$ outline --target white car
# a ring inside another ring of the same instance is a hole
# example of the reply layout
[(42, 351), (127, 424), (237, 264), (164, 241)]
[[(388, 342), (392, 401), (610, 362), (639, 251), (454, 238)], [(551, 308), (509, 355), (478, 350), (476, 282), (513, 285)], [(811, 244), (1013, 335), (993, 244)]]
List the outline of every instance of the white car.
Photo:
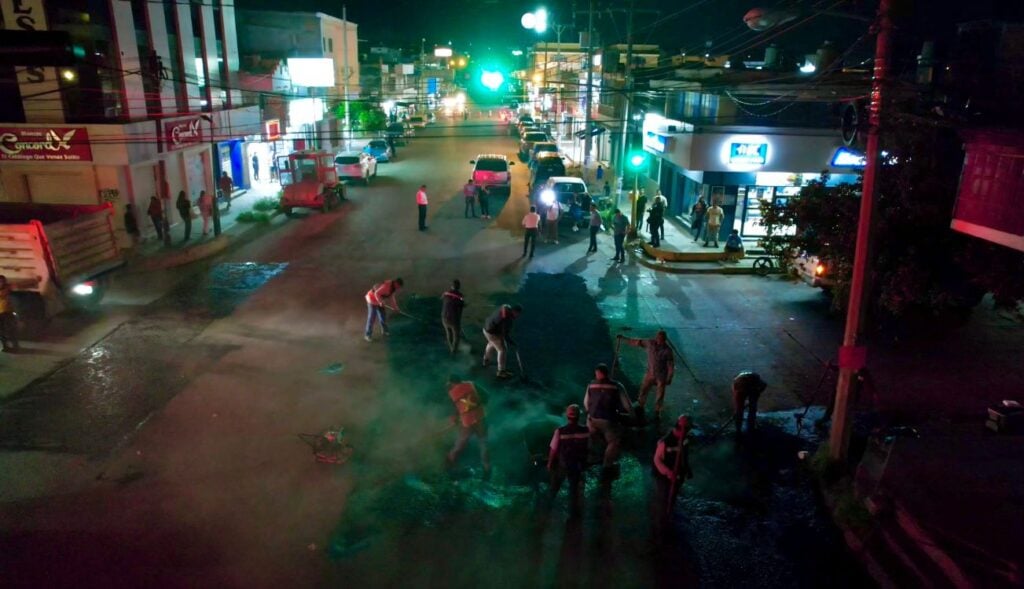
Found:
[(428, 121), (426, 117), (419, 115), (414, 115), (409, 118), (408, 122), (413, 129), (422, 128), (420, 129), (427, 127)]
[(362, 181), (368, 186), (370, 182), (370, 178), (377, 176), (377, 160), (371, 155), (363, 152), (355, 151), (348, 151), (337, 154), (334, 161), (336, 170), (339, 180), (349, 179)]

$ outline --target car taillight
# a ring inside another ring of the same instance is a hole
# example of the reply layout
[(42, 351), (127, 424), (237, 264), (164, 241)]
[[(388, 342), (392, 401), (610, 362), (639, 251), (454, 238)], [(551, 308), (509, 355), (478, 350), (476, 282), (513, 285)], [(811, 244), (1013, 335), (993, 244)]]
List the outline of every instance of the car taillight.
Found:
[(825, 265), (821, 263), (820, 263), (816, 265), (815, 270), (815, 275), (820, 276), (824, 274), (826, 269)]

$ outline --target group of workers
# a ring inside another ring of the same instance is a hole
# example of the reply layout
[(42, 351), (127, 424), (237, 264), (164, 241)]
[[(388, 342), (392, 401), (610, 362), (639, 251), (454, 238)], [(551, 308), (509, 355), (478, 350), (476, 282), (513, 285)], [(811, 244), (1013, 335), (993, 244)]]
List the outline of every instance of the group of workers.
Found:
[[(551, 438), (547, 462), (551, 497), (555, 497), (566, 480), (569, 484), (570, 502), (574, 511), (579, 507), (583, 475), (589, 463), (590, 453), (603, 443), (601, 481), (609, 484), (616, 476), (621, 439), (627, 424), (635, 420), (643, 423), (643, 413), (650, 391), (655, 390), (655, 420), (660, 421), (667, 386), (674, 380), (676, 351), (664, 330), (660, 330), (651, 338), (616, 337), (615, 360), (612, 365), (598, 364), (594, 370), (594, 378), (586, 388), (582, 406), (571, 404), (565, 410), (566, 424), (556, 429)], [(448, 380), (448, 393), (454, 409), (451, 422), (459, 428), (456, 442), (447, 455), (447, 463), (453, 466), (471, 437), (477, 437), (485, 477), (489, 476), (491, 468), (487, 445), (487, 431), (483, 401), (475, 383), (451, 375)], [(672, 429), (658, 440), (652, 460), (652, 470), (659, 497), (670, 510), (682, 480), (691, 475), (687, 449), (690, 418), (683, 414), (676, 421)], [(498, 379), (513, 376), (506, 366), (508, 347), (515, 344), (510, 335), (515, 322), (523, 311), (522, 306), (502, 304), (486, 319), (482, 330), (486, 343), (481, 365), (488, 366), (492, 357), (496, 355)], [(745, 416), (748, 431), (754, 430), (759, 396), (768, 387), (757, 373), (744, 371), (734, 379), (732, 389), (734, 422), (737, 434), (741, 433)], [(617, 363), (619, 346), (622, 342), (646, 350), (648, 367), (641, 382), (635, 408), (622, 384), (614, 379), (613, 371)], [(390, 299), (394, 301), (394, 310), (401, 312), (396, 295), (404, 283), (400, 277), (374, 285), (364, 296), (369, 308), (364, 339), (371, 341), (375, 325), (379, 324), (383, 335), (388, 336), (385, 310)], [(455, 280), (441, 296), (442, 304), (441, 321), (450, 354), (456, 354), (462, 337), (461, 320), (466, 303), (459, 280)], [(583, 410), (587, 413), (586, 425), (580, 424)]]

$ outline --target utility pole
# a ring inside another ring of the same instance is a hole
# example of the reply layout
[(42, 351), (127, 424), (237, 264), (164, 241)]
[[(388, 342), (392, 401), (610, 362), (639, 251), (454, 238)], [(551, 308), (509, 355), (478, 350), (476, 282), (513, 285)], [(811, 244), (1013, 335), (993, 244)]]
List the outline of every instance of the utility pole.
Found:
[[(620, 177), (624, 177), (627, 169), (626, 162), (628, 147), (628, 136), (632, 95), (632, 69), (633, 47), (632, 35), (635, 6), (635, 0), (630, 0), (628, 12), (626, 44), (627, 42), (627, 53), (624, 74), (623, 114), (622, 119), (622, 133), (619, 163), (621, 171)], [(619, 205), (619, 195), (617, 195), (615, 206)], [(639, 195), (634, 191), (634, 200)]]
[[(561, 37), (563, 32), (567, 27), (567, 25), (555, 23), (553, 27), (556, 33), (556, 41), (557, 45), (556, 54), (556, 80), (559, 85), (555, 101), (555, 106), (556, 116), (559, 115), (564, 106), (563, 83), (561, 77), (561, 64), (562, 58)], [(556, 121), (556, 125), (561, 121)]]
[(348, 35), (347, 6), (343, 5), (342, 11), (343, 29), (343, 79), (344, 119), (342, 134), (342, 149), (348, 150), (348, 140), (347, 135), (351, 129), (350, 112), (351, 103), (349, 99), (349, 90), (348, 81), (350, 76), (348, 46)]
[(850, 391), (857, 373), (866, 364), (866, 348), (860, 340), (866, 305), (865, 293), (870, 252), (872, 213), (877, 190), (877, 179), (881, 161), (879, 134), (881, 112), (890, 56), (892, 23), (890, 16), (890, 0), (881, 0), (876, 21), (877, 35), (868, 125), (865, 168), (857, 231), (854, 261), (843, 341), (839, 353), (839, 374), (837, 382), (832, 425), (830, 432), (830, 459), (843, 462), (847, 457), (850, 434)]
[(594, 0), (589, 0), (588, 19), (587, 46), (587, 74), (586, 83), (585, 106), (584, 147), (584, 168), (590, 163), (592, 138), (590, 129), (592, 124), (592, 97), (593, 75), (593, 28)]

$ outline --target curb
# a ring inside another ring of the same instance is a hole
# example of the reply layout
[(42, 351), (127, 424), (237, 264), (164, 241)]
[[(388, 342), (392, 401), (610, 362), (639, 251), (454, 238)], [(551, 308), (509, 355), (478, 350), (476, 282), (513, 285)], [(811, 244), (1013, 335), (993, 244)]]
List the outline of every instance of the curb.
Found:
[(673, 262), (715, 262), (724, 261), (728, 255), (723, 252), (715, 250), (708, 252), (693, 253), (662, 249), (653, 247), (648, 242), (643, 242), (642, 247), (645, 253), (653, 258)]
[(669, 265), (648, 258), (642, 255), (637, 255), (636, 260), (642, 265), (653, 270), (674, 274), (708, 274), (731, 275), (749, 275), (756, 274), (755, 270), (751, 267), (737, 266), (724, 266), (720, 263), (698, 262), (689, 263), (687, 266), (677, 266)]
[[(229, 230), (208, 241), (183, 249), (148, 258), (129, 268), (129, 272), (141, 272), (170, 269), (211, 257), (226, 250), (231, 244), (263, 228), (262, 224), (237, 223), (232, 227), (243, 227), (235, 231)], [(271, 222), (283, 213), (276, 211), (270, 218)]]

